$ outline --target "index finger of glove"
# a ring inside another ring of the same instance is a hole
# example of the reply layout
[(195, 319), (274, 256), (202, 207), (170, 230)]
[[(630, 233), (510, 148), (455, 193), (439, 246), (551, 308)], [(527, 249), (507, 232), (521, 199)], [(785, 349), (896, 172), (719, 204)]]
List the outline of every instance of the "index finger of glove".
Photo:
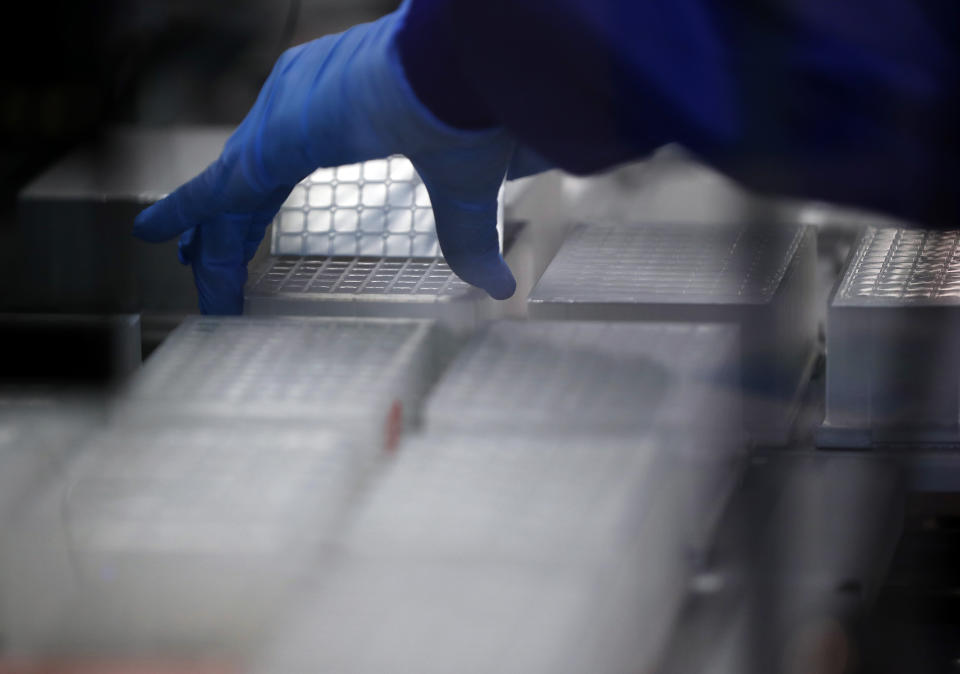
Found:
[(224, 169), (222, 160), (218, 159), (200, 174), (178, 188), (172, 193), (141, 212), (134, 221), (134, 235), (144, 240), (152, 242), (160, 242), (168, 240), (201, 223), (211, 220), (223, 210), (222, 193)]
[(134, 221), (134, 235), (150, 242), (160, 242), (170, 239), (195, 226), (225, 214), (255, 213), (262, 208), (263, 201), (271, 199), (273, 193), (267, 193), (247, 176), (236, 153), (225, 149), (224, 153), (201, 173), (164, 198), (141, 212)]

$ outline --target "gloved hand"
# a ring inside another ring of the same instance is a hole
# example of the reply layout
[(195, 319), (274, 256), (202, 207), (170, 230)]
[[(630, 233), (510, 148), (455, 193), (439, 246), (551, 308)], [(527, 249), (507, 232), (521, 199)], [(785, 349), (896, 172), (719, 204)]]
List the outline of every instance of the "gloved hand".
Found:
[(192, 264), (203, 313), (241, 314), (248, 262), (252, 259), (269, 223), (294, 185), (319, 167), (333, 167), (401, 153), (410, 158), (424, 182), (432, 201), (439, 244), (449, 265), (462, 279), (487, 291), (493, 298), (506, 299), (514, 293), (516, 283), (500, 253), (496, 228), (498, 192), (517, 145), (505, 130), (462, 131), (445, 125), (420, 103), (406, 79), (394, 39), (406, 13), (406, 2), (399, 10), (373, 23), (358, 25), (342, 34), (324, 37), (288, 50), (279, 59), (252, 109), (225, 145), (222, 155), (207, 170), (137, 216), (134, 235), (149, 241), (160, 242), (181, 234), (180, 261)]

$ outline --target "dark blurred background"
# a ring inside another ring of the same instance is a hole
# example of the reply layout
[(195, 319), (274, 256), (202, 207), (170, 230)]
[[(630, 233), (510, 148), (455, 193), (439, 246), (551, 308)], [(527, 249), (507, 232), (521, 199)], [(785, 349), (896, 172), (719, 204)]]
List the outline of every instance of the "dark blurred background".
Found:
[(238, 123), (253, 101), (274, 62), (284, 48), (376, 17), (391, 10), (397, 3), (390, 0), (92, 0), (82, 2), (54, 1), (40, 3), (18, 2), (5, 4), (0, 51), (2, 58), (2, 97), (0, 101), (0, 191), (7, 225), (13, 196), (22, 185), (53, 159), (108, 124)]
[(0, 25), (0, 247), (0, 306), (16, 306), (23, 291), (22, 270), (25, 247), (17, 228), (16, 194), (42, 171), (104, 129), (118, 125), (159, 126), (178, 124), (239, 124), (283, 49), (385, 14), (397, 6), (396, 0), (91, 0), (83, 2), (54, 1), (6, 3)]

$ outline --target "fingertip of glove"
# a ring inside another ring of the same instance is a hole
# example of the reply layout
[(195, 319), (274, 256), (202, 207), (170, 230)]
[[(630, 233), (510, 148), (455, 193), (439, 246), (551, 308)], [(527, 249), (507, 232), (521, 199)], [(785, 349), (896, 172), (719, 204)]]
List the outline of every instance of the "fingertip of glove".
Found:
[(516, 290), (516, 281), (511, 271), (501, 255), (497, 254), (496, 262), (483, 275), (483, 281), (481, 287), (493, 298), (497, 300), (503, 300), (508, 299), (513, 296)]
[(484, 286), (485, 291), (495, 300), (506, 300), (513, 296), (516, 291), (516, 282), (512, 275), (508, 273), (507, 277), (492, 279)]
[(189, 226), (182, 221), (177, 212), (177, 206), (174, 200), (169, 196), (151, 205), (139, 213), (134, 220), (133, 232), (134, 236), (148, 242), (155, 243), (165, 242), (182, 233)]
[(161, 242), (169, 238), (158, 226), (160, 206), (160, 201), (146, 208), (138, 214), (134, 220), (133, 231), (133, 235), (142, 240), (150, 242)]
[(494, 299), (501, 300), (510, 298), (516, 292), (516, 282), (511, 271), (499, 251), (477, 257), (469, 256), (461, 256), (447, 257), (447, 262), (453, 271), (464, 281), (482, 289)]

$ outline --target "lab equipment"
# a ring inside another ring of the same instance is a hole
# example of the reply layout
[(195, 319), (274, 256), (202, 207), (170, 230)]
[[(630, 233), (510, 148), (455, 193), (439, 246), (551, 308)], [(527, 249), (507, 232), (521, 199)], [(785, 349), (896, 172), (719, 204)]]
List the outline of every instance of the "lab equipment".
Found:
[(685, 440), (650, 434), (624, 439), (573, 437), (533, 438), (517, 435), (483, 436), (443, 433), (425, 435), (405, 443), (344, 534), (341, 552), (306, 601), (300, 617), (278, 631), (277, 643), (259, 671), (281, 673), (314, 670), (355, 672), (410, 671), (433, 673), (460, 671), (553, 672), (597, 672), (646, 671), (656, 659), (681, 602), (691, 569), (686, 552), (690, 500), (696, 473), (669, 451)]
[[(19, 424), (11, 423), (10, 419), (0, 419), (0, 522), (5, 521), (10, 511), (18, 506), (23, 490), (29, 490), (37, 475), (43, 471), (45, 464), (49, 463), (49, 457), (38, 455), (33, 445), (33, 439), (29, 434), (28, 429)], [(3, 550), (4, 539), (0, 537), (0, 550)]]
[(430, 194), (438, 240), (447, 261), (461, 278), (482, 288), (499, 300), (514, 293), (515, 282), (500, 253), (496, 228), (499, 192), (517, 144), (503, 128), (466, 132), (444, 124), (420, 103), (407, 81), (396, 51), (395, 37), (410, 5), (405, 3), (396, 11), (374, 22), (292, 48), (282, 55), (252, 109), (226, 144), (220, 158), (204, 172), (138, 216), (134, 232), (148, 241), (162, 241), (181, 234), (181, 254), (193, 264), (204, 312), (239, 313), (242, 308), (247, 265), (274, 214), (297, 184), (319, 167), (342, 166), (402, 153), (411, 159)]
[(318, 590), (308, 595), (310, 605), (282, 632), (254, 670), (258, 674), (295, 674), (316, 670), (371, 674), (392, 671), (414, 671), (424, 674), (495, 671), (507, 674), (573, 674), (587, 671), (599, 674), (639, 671), (656, 661), (682, 595), (682, 570), (661, 560), (650, 562), (649, 574), (664, 572), (657, 583), (637, 581), (635, 574), (620, 570), (601, 575), (572, 571), (552, 571), (512, 565), (477, 567), (430, 563), (350, 562), (338, 563)]
[[(245, 314), (260, 314), (440, 318), (454, 325), (472, 326), (495, 311), (484, 293), (459, 280), (440, 254), (432, 208), (427, 190), (409, 159), (399, 156), (331, 169), (319, 169), (295, 187), (273, 223), (271, 246), (273, 254), (251, 272), (245, 295)], [(503, 242), (503, 190), (500, 192), (497, 223), (498, 239)]]
[(659, 515), (668, 519), (675, 539), (670, 544), (677, 556), (704, 549), (729, 490), (740, 453), (708, 441), (687, 430), (651, 431), (625, 436), (544, 434), (536, 436), (507, 432), (472, 434), (459, 431), (428, 432), (408, 439), (374, 490), (370, 491), (354, 517), (344, 547), (360, 555), (391, 558), (503, 563), (518, 562), (555, 567), (594, 567), (619, 563), (622, 558), (641, 553), (642, 540), (636, 538), (651, 503), (659, 503), (659, 490), (669, 483), (671, 511)]
[(16, 300), (26, 310), (129, 313), (143, 310), (158, 313), (188, 313), (196, 310), (196, 292), (189, 272), (177, 263), (175, 246), (148, 246), (130, 236), (131, 224), (138, 211), (165, 195), (214, 160), (230, 132), (224, 127), (186, 127), (163, 129), (123, 127), (113, 129), (60, 161), (25, 187), (19, 195), (18, 218), (24, 243), (23, 296)]
[(114, 416), (119, 423), (133, 423), (166, 419), (172, 422), (211, 419), (235, 420), (239, 423), (302, 423), (359, 433), (384, 434), (386, 445), (394, 444), (405, 420), (415, 419), (420, 398), (435, 374), (441, 338), (429, 321), (287, 318), (195, 317), (188, 318), (149, 359), (140, 374), (133, 379)]
[(721, 494), (728, 493), (739, 470), (745, 452), (739, 378), (739, 341), (736, 327), (724, 325), (561, 321), (503, 321), (492, 324), (471, 339), (445, 371), (424, 405), (424, 427), (428, 433), (447, 432), (479, 437), (506, 433), (541, 440), (572, 436), (615, 443), (657, 432), (678, 432), (665, 443), (700, 481), (695, 493), (706, 496), (702, 507), (693, 508), (704, 532), (709, 531)]
[(580, 225), (563, 245), (528, 299), (531, 318), (580, 320), (726, 322), (740, 327), (743, 400), (746, 431), (756, 443), (786, 444), (802, 392), (817, 353), (817, 316), (815, 302), (815, 229), (803, 226), (719, 225)]
[[(51, 478), (67, 459), (70, 448), (97, 426), (94, 421), (79, 414), (73, 414), (48, 399), (14, 399), (0, 394), (0, 555), (10, 543), (7, 527), (11, 518), (15, 518), (38, 488)], [(4, 588), (0, 587), (0, 603), (4, 594)]]
[(960, 350), (956, 347), (960, 329), (960, 233), (956, 230), (933, 230), (866, 227), (854, 247), (841, 280), (835, 288), (829, 307), (827, 329), (827, 406), (825, 423), (818, 433), (818, 445), (827, 446), (867, 447), (888, 444), (960, 444)]
[(493, 311), (484, 293), (460, 280), (442, 258), (306, 257), (279, 257), (268, 260), (263, 267), (254, 272), (246, 294), (245, 311), (248, 315), (301, 315), (428, 318), (441, 320), (452, 327), (473, 327)]
[(377, 448), (348, 440), (313, 427), (288, 425), (283, 428), (239, 428), (235, 424), (213, 423), (183, 427), (113, 428), (93, 437), (69, 470), (41, 492), (14, 527), (15, 542), (3, 561), (4, 583), (3, 619), (5, 646), (11, 653), (149, 657), (235, 656), (254, 646), (258, 635), (283, 608), (303, 577), (313, 572), (355, 492), (374, 462)]
[(533, 434), (631, 434), (657, 428), (698, 429), (723, 448), (738, 447), (743, 432), (739, 380), (739, 340), (736, 327), (714, 324), (596, 322), (582, 321), (502, 321), (491, 324), (470, 340), (431, 392), (424, 409), (424, 423), (429, 430), (454, 429), (474, 434), (495, 431), (512, 431)]
[(274, 255), (295, 256), (305, 255), (399, 257), (436, 257), (440, 255), (431, 204), (426, 187), (407, 158), (399, 155), (331, 169), (317, 169), (297, 185), (283, 204), (273, 223), (271, 249)]
[[(31, 380), (12, 378), (8, 369), (0, 381), (0, 496), (0, 554), (9, 542), (9, 524), (28, 504), (31, 498), (69, 462), (85, 439), (106, 425), (108, 392), (102, 387), (78, 385), (90, 383), (83, 379), (78, 382), (57, 378), (48, 380), (41, 377)], [(125, 329), (135, 324), (130, 317), (118, 317), (116, 321), (106, 320), (95, 326), (94, 334), (100, 339), (99, 330), (109, 332), (119, 326), (120, 338), (129, 337)], [(78, 319), (73, 326), (81, 336), (91, 327), (90, 322)], [(41, 316), (36, 318), (44, 330), (56, 330), (47, 321), (50, 317)], [(17, 327), (10, 322), (0, 322), (0, 327), (12, 331)], [(31, 320), (24, 318), (30, 333), (37, 326)], [(0, 602), (6, 589), (0, 585)], [(35, 369), (43, 371), (43, 365), (35, 365)]]
[[(0, 613), (9, 614), (12, 606), (16, 604), (16, 593), (22, 589), (19, 576), (7, 572), (11, 555), (20, 550), (25, 535), (32, 537), (35, 532), (22, 529), (19, 525), (25, 513), (29, 512), (36, 497), (56, 481), (86, 438), (100, 430), (105, 423), (105, 406), (99, 397), (63, 391), (62, 387), (35, 384), (31, 386), (5, 387), (0, 391)], [(5, 637), (4, 655), (0, 659), (0, 671), (16, 653), (9, 646), (4, 623), (0, 628)], [(38, 603), (44, 601), (45, 595), (39, 590), (29, 598)]]

